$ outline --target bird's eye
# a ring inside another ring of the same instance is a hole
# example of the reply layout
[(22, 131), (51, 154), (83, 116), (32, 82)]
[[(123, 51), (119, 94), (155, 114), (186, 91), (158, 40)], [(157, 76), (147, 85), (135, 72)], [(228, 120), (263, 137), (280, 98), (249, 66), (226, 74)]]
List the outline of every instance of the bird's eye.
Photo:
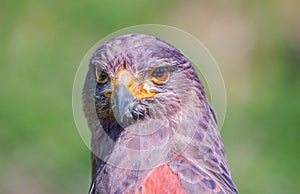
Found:
[(157, 67), (159, 68), (154, 68), (150, 73), (150, 77), (152, 81), (153, 82), (160, 85), (165, 83), (169, 80), (170, 74), (169, 68), (167, 67)]
[(96, 74), (97, 82), (103, 84), (105, 84), (108, 80), (108, 74), (106, 70), (101, 70), (96, 68)]

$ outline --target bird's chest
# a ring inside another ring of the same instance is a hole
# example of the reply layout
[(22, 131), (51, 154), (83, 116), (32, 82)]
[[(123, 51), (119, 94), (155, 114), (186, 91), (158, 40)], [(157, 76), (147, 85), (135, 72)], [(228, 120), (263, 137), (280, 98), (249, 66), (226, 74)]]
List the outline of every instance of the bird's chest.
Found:
[(151, 170), (141, 171), (135, 171), (123, 169), (107, 167), (99, 177), (98, 187), (102, 193), (148, 193), (175, 193), (182, 194), (186, 193), (183, 189), (177, 174), (175, 174), (167, 163), (156, 168)]

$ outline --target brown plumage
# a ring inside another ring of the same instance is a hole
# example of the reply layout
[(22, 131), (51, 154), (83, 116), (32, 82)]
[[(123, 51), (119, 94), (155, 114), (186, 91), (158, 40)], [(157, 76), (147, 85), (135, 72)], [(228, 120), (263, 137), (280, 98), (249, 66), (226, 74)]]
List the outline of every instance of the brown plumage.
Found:
[(202, 85), (192, 65), (187, 58), (171, 45), (155, 37), (141, 34), (129, 34), (108, 41), (95, 51), (90, 60), (89, 71), (87, 75), (83, 93), (84, 110), (92, 133), (92, 172), (93, 178), (90, 193), (225, 193), (238, 193), (233, 183), (214, 113), (209, 104)]

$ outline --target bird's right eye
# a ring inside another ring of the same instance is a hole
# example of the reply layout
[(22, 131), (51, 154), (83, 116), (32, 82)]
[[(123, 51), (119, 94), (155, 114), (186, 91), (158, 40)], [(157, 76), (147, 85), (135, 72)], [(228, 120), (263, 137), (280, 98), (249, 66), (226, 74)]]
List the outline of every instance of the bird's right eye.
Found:
[(103, 84), (105, 84), (108, 80), (108, 74), (106, 70), (104, 69), (105, 70), (101, 70), (97, 68), (96, 69), (96, 74), (97, 82)]

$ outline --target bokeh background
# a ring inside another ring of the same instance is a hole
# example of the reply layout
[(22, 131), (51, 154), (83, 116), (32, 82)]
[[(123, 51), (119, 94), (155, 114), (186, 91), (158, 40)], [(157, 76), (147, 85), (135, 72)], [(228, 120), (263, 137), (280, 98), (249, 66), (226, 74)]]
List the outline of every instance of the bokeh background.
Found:
[(73, 121), (71, 100), (72, 86), (76, 70), (81, 60), (90, 47), (106, 35), (121, 28), (137, 24), (154, 23), (173, 25), (191, 33), (203, 42), (215, 57), (222, 71), (227, 89), (228, 101), (227, 115), (221, 132), (234, 179), (241, 194), (267, 194), (298, 193), (300, 180), (300, 65), (300, 2), (296, 0), (251, 1), (241, 0), (218, 1), (174, 0), (130, 0), (124, 1), (108, 0), (74, 1), (0, 0), (0, 194), (42, 194), (59, 193), (64, 194), (87, 193), (90, 182), (90, 154), (80, 137)]

